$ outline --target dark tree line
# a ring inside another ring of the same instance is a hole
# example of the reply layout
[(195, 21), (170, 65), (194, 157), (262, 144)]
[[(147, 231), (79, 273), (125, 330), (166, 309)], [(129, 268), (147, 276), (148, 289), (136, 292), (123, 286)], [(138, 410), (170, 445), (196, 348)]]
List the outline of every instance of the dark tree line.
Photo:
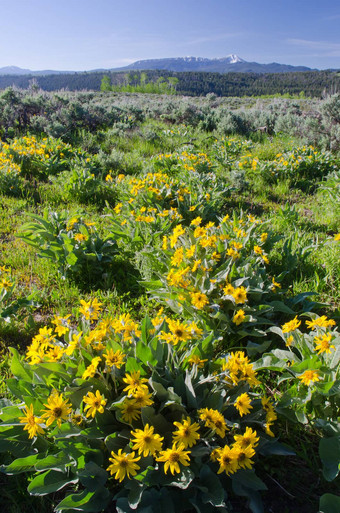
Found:
[[(161, 79), (168, 81), (173, 78), (177, 78), (176, 88), (177, 94), (192, 96), (201, 96), (212, 92), (218, 96), (257, 96), (278, 94), (295, 96), (302, 93), (307, 97), (321, 97), (325, 94), (333, 94), (340, 91), (340, 73), (336, 71), (317, 71), (262, 74), (250, 73), (231, 73), (189, 72), (156, 71), (134, 71), (133, 75), (135, 82), (140, 84), (143, 80), (147, 83), (159, 83)], [(54, 91), (64, 89), (72, 91), (83, 90), (100, 91), (104, 75), (108, 76), (114, 89), (118, 90), (131, 81), (131, 73), (123, 72), (85, 72), (80, 73), (38, 76), (26, 75), (20, 76), (10, 75), (0, 76), (0, 90), (11, 86), (15, 86), (24, 89), (29, 88), (33, 81), (38, 88), (47, 91)]]

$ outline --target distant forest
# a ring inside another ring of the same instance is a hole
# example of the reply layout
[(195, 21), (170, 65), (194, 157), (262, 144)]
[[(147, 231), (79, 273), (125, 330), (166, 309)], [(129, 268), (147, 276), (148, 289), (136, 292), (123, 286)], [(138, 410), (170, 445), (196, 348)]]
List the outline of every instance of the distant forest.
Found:
[(85, 72), (70, 74), (60, 74), (40, 76), (26, 75), (8, 75), (0, 76), (0, 90), (12, 86), (24, 89), (32, 87), (39, 88), (46, 91), (54, 91), (64, 89), (72, 91), (85, 90), (100, 91), (103, 77), (111, 83), (113, 89), (123, 87), (127, 84), (140, 83), (141, 76), (146, 76), (147, 82), (155, 82), (166, 81), (175, 77), (177, 79), (175, 88), (177, 94), (192, 96), (201, 96), (212, 92), (218, 96), (241, 96), (286, 95), (312, 97), (321, 97), (325, 95), (336, 93), (340, 91), (340, 71), (317, 71), (262, 74), (250, 73), (225, 73), (227, 74), (204, 72), (171, 72), (161, 71), (101, 72)]

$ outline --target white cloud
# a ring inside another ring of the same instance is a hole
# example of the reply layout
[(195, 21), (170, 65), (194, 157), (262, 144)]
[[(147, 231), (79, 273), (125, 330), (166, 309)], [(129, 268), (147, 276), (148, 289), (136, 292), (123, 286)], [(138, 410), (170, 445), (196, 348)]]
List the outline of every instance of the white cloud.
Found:
[(337, 15), (333, 15), (323, 18), (328, 21), (332, 21), (340, 19), (340, 14), (335, 14)]
[(230, 33), (220, 34), (208, 36), (194, 37), (184, 42), (186, 44), (193, 45), (205, 43), (221, 41), (234, 38), (240, 37), (244, 35), (244, 33), (242, 32), (238, 32), (236, 33)]
[(340, 57), (340, 43), (329, 42), (325, 41), (315, 41), (293, 38), (287, 40), (289, 44), (292, 44), (301, 48), (305, 48), (311, 50), (313, 50), (317, 52), (314, 56)]

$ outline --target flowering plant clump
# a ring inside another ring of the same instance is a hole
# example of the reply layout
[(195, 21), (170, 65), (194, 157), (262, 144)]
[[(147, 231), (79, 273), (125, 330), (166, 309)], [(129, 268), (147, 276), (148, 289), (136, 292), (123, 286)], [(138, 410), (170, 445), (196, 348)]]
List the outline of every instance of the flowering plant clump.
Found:
[(15, 139), (9, 144), (5, 143), (1, 143), (1, 148), (4, 155), (11, 159), (13, 163), (17, 165), (22, 175), (26, 177), (34, 177), (42, 179), (46, 179), (50, 175), (56, 174), (62, 170), (69, 166), (70, 160), (81, 157), (85, 158), (83, 150), (77, 149), (73, 149), (71, 145), (65, 143), (60, 140), (52, 138), (43, 138), (40, 142), (35, 136), (26, 136), (21, 138)]
[(324, 477), (329, 481), (333, 480), (338, 474), (340, 466), (340, 407), (339, 396), (340, 378), (339, 374), (340, 352), (340, 335), (336, 327), (336, 321), (323, 316), (310, 313), (301, 318), (296, 317), (274, 330), (285, 342), (285, 350), (277, 349), (265, 354), (254, 365), (256, 369), (268, 368), (281, 373), (278, 383), (284, 384), (284, 391), (280, 400), (278, 411), (286, 416), (291, 420), (295, 416), (295, 420), (305, 424), (309, 422), (316, 428), (322, 431), (324, 435), (320, 442), (319, 451), (323, 466)]
[(310, 180), (314, 181), (319, 180), (338, 168), (336, 158), (329, 152), (317, 151), (313, 146), (305, 146), (283, 153), (278, 153), (273, 161), (263, 161), (256, 159), (257, 163), (254, 167), (254, 160), (249, 159), (248, 166), (244, 160), (242, 166), (250, 168), (254, 171), (258, 172), (269, 182), (276, 182), (283, 179), (288, 179), (292, 184), (297, 185), (305, 180)]
[(22, 189), (23, 185), (23, 180), (20, 174), (20, 169), (19, 165), (14, 162), (13, 155), (8, 155), (6, 152), (2, 151), (1, 142), (0, 143), (0, 193), (15, 196), (19, 195)]
[[(116, 179), (117, 193), (119, 200), (111, 211), (111, 233), (119, 242), (120, 248), (135, 262), (143, 276), (149, 279), (151, 265), (149, 260), (153, 258), (154, 248), (161, 249), (165, 235), (169, 235), (176, 225), (180, 222), (188, 224), (196, 217), (198, 210), (205, 221), (216, 218), (228, 190), (226, 186), (219, 181), (213, 173), (199, 174), (193, 171), (182, 171), (176, 178), (160, 172), (147, 174), (137, 177), (126, 177), (120, 174)], [(146, 249), (150, 250), (147, 254)]]
[(24, 308), (28, 308), (35, 305), (35, 302), (28, 297), (26, 298), (16, 299), (13, 297), (16, 286), (14, 278), (12, 276), (12, 271), (10, 267), (4, 265), (0, 267), (0, 325), (2, 321), (8, 323), (16, 315), (18, 315), (18, 311)]
[(232, 137), (224, 137), (212, 144), (212, 154), (215, 161), (219, 164), (224, 167), (231, 167), (240, 155), (250, 151), (253, 147), (253, 143), (248, 140), (239, 139)]
[(201, 152), (196, 154), (190, 153), (185, 150), (180, 153), (159, 154), (154, 160), (154, 164), (156, 169), (171, 175), (174, 175), (183, 169), (189, 171), (204, 173), (212, 171), (213, 165), (207, 154)]
[(69, 316), (52, 318), (52, 327), (42, 327), (34, 338), (23, 360), (12, 348), (11, 369), (13, 377), (6, 381), (13, 400), (1, 400), (0, 431), (1, 450), (10, 452), (15, 459), (2, 469), (8, 474), (34, 473), (27, 490), (34, 495), (45, 495), (68, 487), (68, 493), (56, 507), (57, 511), (82, 511), (99, 512), (113, 500), (117, 511), (128, 512), (139, 507), (157, 513), (162, 503), (183, 512), (195, 508), (201, 511), (226, 511), (227, 494), (232, 490), (259, 503), (258, 490), (265, 489), (265, 485), (255, 474), (254, 465), (261, 454), (290, 454), (289, 449), (275, 441), (272, 429), (276, 419), (273, 401), (262, 393), (262, 386), (252, 364), (243, 351), (226, 354), (217, 359), (213, 358), (213, 336), (204, 334), (194, 322), (183, 322), (165, 316), (161, 309), (154, 319), (145, 318), (140, 325), (127, 314), (114, 318), (101, 318), (101, 304), (94, 300), (80, 303), (78, 324)]
[(25, 174), (32, 174), (36, 168), (36, 172), (46, 177), (51, 174), (56, 174), (70, 165), (73, 160), (88, 162), (90, 161), (90, 154), (80, 148), (75, 148), (59, 139), (51, 137), (45, 137), (39, 141), (35, 136), (28, 136), (20, 138), (16, 138), (9, 144), (1, 142), (3, 151), (13, 158), (21, 167), (21, 171)]
[(159, 279), (145, 283), (153, 297), (163, 302), (174, 311), (182, 316), (194, 319), (206, 328), (216, 330), (224, 335), (230, 344), (250, 335), (264, 337), (268, 326), (274, 323), (271, 320), (274, 313), (286, 308), (280, 300), (281, 288), (280, 277), (270, 277), (266, 270), (266, 266), (269, 262), (267, 253), (272, 244), (268, 234), (253, 216), (239, 218), (235, 215), (231, 220), (227, 214), (217, 226), (212, 222), (204, 225), (200, 216), (193, 220), (189, 228), (178, 224), (169, 236), (164, 236), (162, 249), (157, 251), (154, 260), (154, 273)]
[(88, 203), (103, 204), (108, 200), (113, 200), (116, 195), (114, 187), (108, 188), (101, 175), (95, 167), (93, 159), (92, 160), (88, 159), (84, 162), (78, 159), (78, 161), (74, 161), (71, 171), (65, 171), (61, 173), (53, 179), (53, 183), (62, 191), (62, 198), (76, 200), (83, 203)]
[[(205, 174), (194, 170), (190, 171), (182, 169), (175, 176), (169, 175), (163, 171), (149, 173), (136, 177), (126, 177), (120, 174), (116, 179), (116, 188), (120, 207), (119, 212), (123, 218), (125, 213), (128, 217), (131, 211), (136, 213), (140, 209), (156, 208), (161, 211), (176, 210), (181, 218), (187, 223), (196, 217), (197, 211), (207, 221), (216, 217), (226, 197), (229, 187), (215, 176), (213, 172)], [(111, 176), (109, 181), (113, 180)]]
[(27, 243), (36, 248), (40, 257), (51, 259), (56, 263), (62, 276), (69, 274), (80, 277), (84, 276), (93, 283), (102, 279), (104, 273), (108, 272), (108, 266), (113, 260), (118, 251), (116, 242), (110, 238), (102, 239), (98, 233), (94, 222), (84, 219), (80, 216), (70, 217), (69, 212), (56, 213), (45, 210), (43, 217), (36, 215), (31, 215), (33, 221), (22, 225), (19, 236)]

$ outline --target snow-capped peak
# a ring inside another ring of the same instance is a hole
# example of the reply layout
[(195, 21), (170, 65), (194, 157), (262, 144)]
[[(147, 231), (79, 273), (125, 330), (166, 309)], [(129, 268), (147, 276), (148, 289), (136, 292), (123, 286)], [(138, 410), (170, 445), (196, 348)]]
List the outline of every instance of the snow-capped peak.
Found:
[(245, 62), (244, 60), (235, 54), (231, 54), (224, 58), (228, 60), (230, 64), (234, 64), (240, 62)]

